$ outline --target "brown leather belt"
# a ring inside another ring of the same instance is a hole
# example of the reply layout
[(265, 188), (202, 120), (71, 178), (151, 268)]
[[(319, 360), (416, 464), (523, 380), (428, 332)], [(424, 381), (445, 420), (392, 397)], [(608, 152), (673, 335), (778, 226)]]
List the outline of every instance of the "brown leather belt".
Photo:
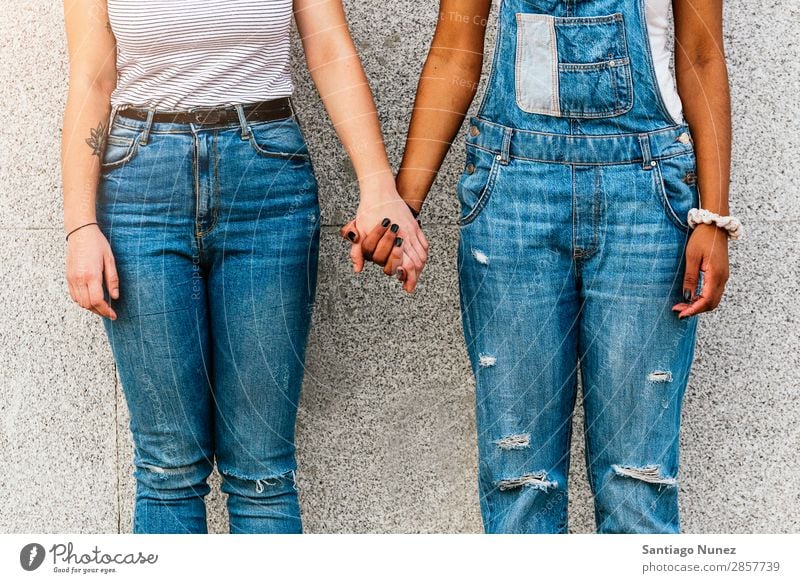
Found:
[[(153, 115), (153, 122), (157, 123), (212, 124), (237, 123), (240, 121), (235, 106), (225, 106), (214, 108), (193, 108), (185, 111), (163, 112), (156, 111)], [(293, 111), (289, 97), (287, 97), (241, 105), (247, 121), (266, 121), (286, 118), (293, 116)], [(147, 121), (150, 110), (138, 108), (126, 108), (118, 110), (117, 115), (143, 121)]]

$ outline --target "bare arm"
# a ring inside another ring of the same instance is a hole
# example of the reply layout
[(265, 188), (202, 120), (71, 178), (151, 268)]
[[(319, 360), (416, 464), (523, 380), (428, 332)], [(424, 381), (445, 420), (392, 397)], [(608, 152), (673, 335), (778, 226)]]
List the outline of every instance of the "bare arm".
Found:
[(429, 191), (475, 96), (482, 69), (486, 24), (491, 6), (491, 0), (441, 0), (438, 22), (429, 53), (420, 78), (403, 158), (397, 178), (397, 187), (402, 197), (413, 208), (419, 211)]
[(722, 30), (722, 0), (674, 0), (674, 10), (676, 30), (676, 79), (686, 119), (693, 133), (698, 163), (698, 178), (703, 207), (723, 215), (728, 215), (728, 191), (730, 172), (731, 144), (731, 111), (727, 69), (724, 52)]
[[(296, 24), (302, 40), (309, 71), (337, 133), (353, 164), (358, 180), (361, 193), (361, 201), (355, 224), (361, 238), (386, 216), (399, 226), (398, 234), (405, 242), (404, 251), (414, 259), (417, 270), (421, 270), (427, 258), (427, 243), (412, 214), (397, 193), (393, 173), (386, 153), (376, 108), (368, 82), (349, 32), (341, 0), (295, 0), (294, 5)], [(363, 266), (360, 245), (354, 245), (351, 253), (358, 272)]]
[(297, 26), (302, 40), (309, 71), (336, 130), (353, 163), (361, 188), (374, 184), (391, 185), (392, 171), (385, 150), (379, 121), (368, 82), (348, 29), (341, 0), (295, 0), (294, 7)]
[[(99, 176), (100, 158), (103, 152), (110, 108), (110, 96), (116, 84), (116, 44), (108, 23), (106, 0), (64, 0), (65, 23), (69, 57), (69, 86), (63, 122), (61, 165), (64, 202), (64, 228), (66, 233), (96, 220), (95, 213), (96, 190)], [(103, 275), (113, 298), (118, 284), (109, 245), (95, 224), (74, 232), (68, 239), (67, 276), (71, 297), (83, 307), (103, 316), (114, 317), (113, 311), (103, 299)]]
[[(722, 215), (729, 214), (728, 197), (731, 154), (731, 112), (727, 69), (723, 43), (722, 0), (673, 0), (676, 36), (675, 65), (678, 90), (683, 104), (684, 114), (693, 136), (697, 161), (698, 186), (702, 207)], [(703, 288), (699, 298), (691, 303), (678, 304), (680, 318), (715, 309), (720, 301), (729, 275), (727, 234), (713, 225), (699, 225), (692, 233), (686, 251), (687, 266), (684, 281), (685, 293), (695, 290), (700, 270), (704, 273)]]

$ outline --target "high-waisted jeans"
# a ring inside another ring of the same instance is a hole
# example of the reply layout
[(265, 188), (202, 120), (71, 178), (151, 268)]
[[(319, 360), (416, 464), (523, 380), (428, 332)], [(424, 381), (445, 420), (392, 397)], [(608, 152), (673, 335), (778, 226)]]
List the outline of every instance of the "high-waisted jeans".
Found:
[(98, 223), (111, 244), (120, 278), (120, 298), (110, 302), (119, 317), (114, 321), (103, 319), (129, 410), (133, 438), (136, 487), (134, 533), (201, 533), (207, 531), (204, 498), (209, 491), (207, 480), (215, 461), (223, 479), (232, 533), (289, 533), (302, 531), (295, 480), (295, 421), (304, 368), (304, 357), (315, 293), (320, 229), (317, 185), (305, 141), (295, 118), (211, 126), (140, 121), (114, 116), (103, 158), (96, 206)]

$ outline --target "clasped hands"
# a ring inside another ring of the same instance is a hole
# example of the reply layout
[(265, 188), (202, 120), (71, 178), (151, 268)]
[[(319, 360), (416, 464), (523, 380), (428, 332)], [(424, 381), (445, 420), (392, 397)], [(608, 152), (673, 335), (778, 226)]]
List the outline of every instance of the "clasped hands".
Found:
[(363, 192), (356, 216), (340, 229), (340, 235), (351, 243), (350, 255), (355, 273), (361, 272), (368, 261), (382, 267), (385, 274), (400, 280), (406, 292), (412, 293), (427, 262), (428, 254), (428, 242), (421, 228), (420, 222), (415, 218), (410, 208), (392, 187), (384, 192)]

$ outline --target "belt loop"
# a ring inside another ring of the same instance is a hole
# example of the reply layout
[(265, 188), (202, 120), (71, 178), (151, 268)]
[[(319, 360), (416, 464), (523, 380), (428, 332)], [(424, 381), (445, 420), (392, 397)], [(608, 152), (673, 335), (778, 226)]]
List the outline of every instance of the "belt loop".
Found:
[(107, 127), (109, 132), (110, 132), (116, 117), (118, 109), (119, 109), (119, 105), (116, 105), (111, 108), (109, 116), (108, 125)]
[(510, 155), (510, 149), (513, 130), (511, 127), (506, 127), (504, 130), (503, 140), (501, 148), (501, 152), (498, 158), (501, 164), (506, 165), (509, 163)]
[(240, 103), (236, 103), (234, 107), (235, 107), (240, 124), (241, 128), (241, 140), (248, 140), (250, 136), (250, 131), (246, 119), (243, 107)]
[(645, 170), (650, 170), (658, 164), (653, 160), (651, 152), (649, 135), (645, 134), (639, 134), (638, 138), (639, 138), (640, 147), (642, 152), (642, 168)]
[(140, 139), (139, 145), (144, 146), (147, 144), (149, 137), (150, 130), (153, 122), (153, 118), (155, 113), (155, 108), (151, 106), (148, 110), (148, 115), (145, 123), (145, 127)]

